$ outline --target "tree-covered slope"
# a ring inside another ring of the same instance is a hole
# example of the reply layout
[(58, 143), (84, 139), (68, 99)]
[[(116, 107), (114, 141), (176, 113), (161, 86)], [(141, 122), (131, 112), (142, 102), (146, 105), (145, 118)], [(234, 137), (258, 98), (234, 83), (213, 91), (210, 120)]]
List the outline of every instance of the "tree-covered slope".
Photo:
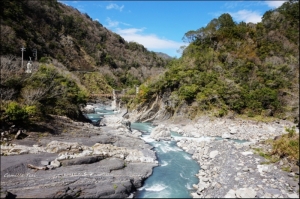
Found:
[[(73, 118), (80, 118), (80, 106), (88, 101), (91, 93), (111, 93), (113, 89), (129, 88), (139, 84), (151, 76), (161, 73), (165, 68), (167, 60), (148, 50), (138, 43), (125, 41), (121, 36), (103, 27), (101, 23), (90, 18), (87, 14), (83, 14), (73, 8), (54, 0), (41, 1), (31, 0), (2, 0), (1, 4), (0, 21), (1, 29), (1, 74), (0, 91), (1, 95), (0, 110), (0, 120), (1, 124), (21, 123), (25, 124), (33, 120), (43, 119), (49, 114), (67, 115)], [(32, 58), (32, 73), (26, 73), (26, 65)], [(26, 49), (23, 53), (23, 61), (21, 47)]]
[(181, 58), (170, 63), (166, 72), (162, 75), (142, 85), (139, 99), (135, 103), (149, 103), (153, 97), (169, 93), (169, 99), (166, 105), (166, 110), (175, 115), (181, 111), (181, 107), (189, 107), (186, 116), (192, 118), (202, 114), (211, 114), (217, 116), (223, 116), (230, 113), (247, 115), (251, 117), (256, 116), (271, 116), (281, 118), (288, 118), (298, 123), (299, 115), (299, 1), (291, 1), (285, 3), (277, 9), (266, 12), (263, 16), (262, 22), (257, 24), (240, 22), (234, 22), (229, 14), (223, 14), (218, 18), (213, 20), (206, 26), (194, 31), (188, 31), (182, 39), (191, 42), (184, 50)]
[(159, 74), (163, 69), (166, 63), (166, 60), (149, 51), (141, 45), (134, 42), (127, 42), (119, 35), (110, 31), (97, 21), (92, 19), (86, 14), (81, 13), (77, 10), (55, 0), (43, 1), (21, 0), (23, 1), (9, 0), (5, 0), (1, 2), (3, 12), (1, 12), (1, 55), (14, 54), (12, 55), (21, 56), (20, 48), (23, 46), (27, 49), (24, 53), (24, 59), (29, 61), (29, 56), (33, 57), (34, 49), (37, 49), (37, 61), (44, 57), (50, 57), (56, 59), (72, 71), (94, 71), (101, 72), (111, 86), (119, 88), (139, 84), (151, 75)]

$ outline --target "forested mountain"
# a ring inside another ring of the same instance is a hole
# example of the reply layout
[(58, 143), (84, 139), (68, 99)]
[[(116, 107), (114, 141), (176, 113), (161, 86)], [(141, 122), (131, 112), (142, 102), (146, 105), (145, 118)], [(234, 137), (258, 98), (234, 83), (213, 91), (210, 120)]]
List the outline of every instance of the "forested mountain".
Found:
[(166, 61), (154, 53), (147, 50), (141, 45), (134, 42), (127, 42), (119, 35), (110, 31), (97, 21), (90, 18), (88, 14), (84, 14), (73, 8), (60, 3), (55, 0), (45, 1), (34, 1), (30, 0), (18, 1), (13, 1), (5, 0), (2, 2), (3, 8), (1, 15), (1, 34), (2, 32), (1, 51), (1, 55), (11, 54), (21, 56), (20, 49), (23, 45), (26, 49), (24, 55), (24, 59), (29, 60), (29, 56), (33, 57), (33, 49), (37, 49), (37, 61), (44, 57), (50, 57), (58, 60), (71, 71), (99, 71), (104, 75), (111, 86), (116, 87), (128, 86), (134, 84), (139, 84), (152, 74), (158, 74), (164, 66)]
[(139, 99), (134, 102), (142, 107), (157, 100), (157, 96), (162, 98), (165, 111), (172, 116), (179, 114), (183, 114), (190, 118), (194, 118), (200, 115), (206, 114), (220, 117), (235, 114), (244, 115), (250, 117), (263, 117), (270, 116), (285, 119), (289, 119), (297, 123), (299, 119), (299, 1), (289, 1), (276, 9), (268, 11), (263, 15), (262, 22), (256, 24), (241, 22), (237, 24), (227, 12), (219, 17), (211, 20), (206, 27), (202, 27), (197, 30), (188, 31), (182, 39), (190, 43), (184, 50), (181, 58), (173, 61), (168, 65), (168, 70), (162, 75), (145, 83), (141, 86)]
[[(157, 75), (163, 71), (168, 60), (156, 55), (156, 53), (148, 51), (144, 46), (134, 42), (127, 42), (119, 35), (107, 29), (99, 22), (91, 19), (88, 15), (55, 0), (40, 1), (30, 0), (2, 0), (1, 5), (1, 47), (0, 51), (1, 55), (1, 121), (24, 121), (29, 118), (38, 118), (49, 113), (79, 117), (79, 104), (85, 103), (91, 93), (107, 93), (115, 89), (131, 88), (134, 93), (134, 86), (140, 84), (152, 75)], [(26, 73), (26, 66), (32, 57), (32, 73)], [(24, 46), (23, 56), (21, 50)]]
[[(133, 42), (127, 42), (120, 36), (108, 30), (97, 21), (92, 20), (88, 15), (54, 0), (44, 1), (15, 1), (3, 0), (1, 4), (1, 71), (1, 121), (25, 121), (31, 118), (39, 118), (50, 113), (75, 117), (79, 116), (79, 105), (86, 102), (91, 92), (102, 93), (111, 92), (112, 88), (119, 89), (141, 84), (139, 97), (132, 103), (140, 107), (152, 105), (158, 97), (162, 99), (164, 105), (163, 109), (171, 116), (179, 114), (192, 118), (205, 114), (212, 115), (220, 117), (235, 114), (245, 115), (250, 117), (259, 116), (263, 117), (268, 116), (299, 121), (299, 1), (288, 1), (278, 8), (267, 12), (263, 15), (262, 22), (256, 24), (240, 22), (236, 24), (228, 13), (223, 14), (197, 30), (190, 30), (184, 35), (183, 40), (189, 42), (180, 59), (172, 59), (161, 53), (150, 52), (141, 45)], [(26, 66), (30, 56), (33, 61), (33, 73), (25, 73)], [(27, 48), (24, 52), (24, 64), (22, 68), (21, 60), (21, 46)], [(33, 54), (35, 48), (38, 54)]]

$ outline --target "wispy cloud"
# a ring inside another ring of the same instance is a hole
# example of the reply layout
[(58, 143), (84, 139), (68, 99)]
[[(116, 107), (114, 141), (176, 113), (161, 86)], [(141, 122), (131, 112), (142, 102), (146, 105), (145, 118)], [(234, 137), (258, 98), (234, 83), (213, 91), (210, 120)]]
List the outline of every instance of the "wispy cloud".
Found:
[(149, 33), (145, 33), (146, 28), (145, 27), (139, 28), (122, 28), (119, 26), (123, 25), (130, 26), (132, 25), (122, 22), (113, 20), (109, 17), (106, 19), (107, 25), (104, 25), (114, 32), (118, 34), (126, 40), (126, 41), (131, 42), (136, 42), (142, 45), (149, 50), (159, 52), (164, 52), (170, 55), (171, 56), (182, 56), (177, 52), (176, 52), (181, 46), (186, 45), (182, 42), (177, 42), (169, 39), (163, 38), (160, 37), (154, 34)]
[(109, 28), (113, 28), (117, 27), (121, 24), (126, 26), (130, 26), (131, 25), (123, 22), (111, 20), (108, 16), (106, 19), (106, 22), (109, 24), (105, 25)]
[(261, 22), (262, 17), (263, 16), (259, 14), (259, 13), (255, 11), (251, 11), (247, 10), (243, 9), (245, 10), (240, 10), (236, 12), (232, 12), (228, 13), (234, 18), (234, 20), (238, 22), (243, 21), (247, 23), (252, 22), (252, 23), (256, 23)]
[(125, 35), (129, 35), (136, 34), (138, 32), (142, 32), (147, 28), (139, 28), (141, 29), (135, 28), (123, 29), (117, 28), (117, 30), (118, 34)]
[(113, 3), (109, 4), (107, 7), (106, 5), (106, 9), (110, 10), (111, 9), (115, 9), (120, 11), (121, 13), (122, 9), (123, 11), (124, 5), (120, 6), (116, 4)]
[(119, 22), (118, 21), (114, 21), (112, 20), (108, 17), (106, 20), (106, 22), (109, 24), (105, 25), (109, 28), (117, 27), (119, 24)]
[(287, 2), (285, 1), (265, 1), (265, 5), (266, 4), (271, 8), (277, 8), (281, 6), (284, 2)]
[(147, 28), (136, 28), (124, 29), (116, 28), (116, 33), (120, 34), (123, 38), (129, 42), (132, 41), (136, 42), (143, 45), (145, 47), (150, 50), (153, 50), (158, 51), (164, 49), (169, 49), (176, 50), (180, 48), (180, 46), (184, 46), (184, 43), (174, 41), (167, 39), (161, 38), (154, 34), (144, 34), (143, 31)]
[(232, 1), (230, 2), (226, 2), (223, 7), (227, 9), (229, 9), (236, 8), (239, 4), (240, 3), (236, 1)]

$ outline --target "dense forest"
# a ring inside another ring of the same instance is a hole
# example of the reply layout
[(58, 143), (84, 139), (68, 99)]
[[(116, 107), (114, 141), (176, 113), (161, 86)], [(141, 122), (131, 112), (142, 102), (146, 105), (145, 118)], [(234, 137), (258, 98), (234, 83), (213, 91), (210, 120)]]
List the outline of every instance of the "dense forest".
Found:
[(261, 22), (256, 24), (241, 22), (237, 24), (227, 12), (219, 17), (211, 20), (206, 27), (202, 27), (197, 30), (191, 30), (185, 33), (183, 40), (190, 43), (184, 50), (181, 58), (168, 63), (168, 70), (163, 74), (146, 82), (141, 86), (139, 98), (133, 103), (138, 104), (147, 104), (153, 102), (156, 96), (162, 96), (168, 94), (168, 99), (165, 103), (166, 109), (172, 116), (183, 111), (182, 107), (189, 107), (184, 113), (192, 119), (200, 115), (206, 114), (221, 117), (228, 115), (244, 115), (248, 117), (273, 117), (291, 120), (298, 124), (299, 118), (299, 1), (289, 1), (276, 9), (268, 11), (264, 14)]
[[(285, 3), (279, 8), (268, 11), (263, 15), (262, 22), (256, 24), (242, 22), (238, 23), (234, 22), (230, 14), (226, 13), (210, 21), (207, 26), (194, 30), (187, 31), (183, 38), (188, 44), (183, 50), (182, 58), (176, 59), (171, 58), (161, 53), (150, 52), (143, 46), (134, 42), (127, 42), (119, 35), (110, 31), (97, 21), (91, 19), (88, 15), (54, 0), (46, 1), (13, 1), (5, 0), (0, 3), (2, 8), (1, 17), (1, 116), (0, 120), (5, 123), (16, 122), (27, 123), (34, 120), (41, 120), (48, 114), (66, 115), (75, 118), (80, 117), (80, 105), (85, 104), (92, 93), (106, 93), (116, 89), (130, 88), (126, 91), (130, 94), (135, 93), (134, 86), (141, 84), (139, 97), (128, 103), (133, 107), (151, 104), (156, 97), (167, 97), (165, 109), (173, 116), (182, 113), (192, 119), (204, 114), (220, 117), (236, 114), (251, 117), (272, 117), (293, 120), (296, 124), (299, 120), (299, 1), (290, 1)], [(25, 68), (31, 56), (32, 62), (32, 73), (26, 73)], [(21, 58), (21, 46), (27, 49), (23, 51), (24, 65)]]
[[(4, 38), (2, 37), (1, 55), (11, 54), (20, 56), (20, 47), (25, 46), (24, 57), (27, 61), (29, 56), (33, 57), (34, 49), (37, 49), (37, 60), (45, 60), (45, 56), (55, 59), (66, 67), (69, 71), (100, 71), (104, 76), (109, 85), (117, 88), (140, 83), (151, 74), (161, 70), (165, 66), (166, 62), (162, 57), (153, 52), (148, 51), (144, 46), (134, 42), (127, 42), (119, 35), (110, 31), (97, 21), (90, 18), (88, 14), (79, 12), (78, 10), (63, 4), (55, 0), (45, 1), (32, 1), (28, 0), (22, 1), (10, 1), (6, 0), (2, 2), (3, 11), (1, 14), (1, 29), (2, 35), (8, 35)], [(157, 70), (150, 70), (154, 68)]]
[[(87, 102), (92, 93), (109, 93), (114, 89), (120, 90), (125, 88), (129, 94), (135, 93), (135, 86), (139, 85), (149, 77), (160, 73), (165, 70), (166, 64), (170, 58), (161, 53), (149, 52), (144, 46), (134, 42), (127, 42), (119, 35), (107, 29), (99, 22), (90, 18), (87, 14), (78, 12), (78, 10), (54, 0), (44, 1), (37, 1), (27, 0), (19, 1), (3, 0), (1, 4), (1, 67), (1, 121), (8, 121), (28, 123), (28, 120), (39, 119), (48, 114), (68, 115), (73, 118), (80, 117), (80, 105)], [(26, 73), (26, 66), (32, 59), (32, 73)], [(23, 46), (25, 51), (20, 52)]]

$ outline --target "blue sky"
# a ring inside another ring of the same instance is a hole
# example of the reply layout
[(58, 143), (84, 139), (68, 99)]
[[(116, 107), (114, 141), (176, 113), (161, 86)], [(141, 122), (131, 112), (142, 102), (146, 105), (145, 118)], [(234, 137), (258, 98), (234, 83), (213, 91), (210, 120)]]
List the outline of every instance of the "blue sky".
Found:
[(285, 1), (251, 1), (247, 0), (243, 1), (158, 1), (88, 1), (84, 0), (78, 1), (70, 1), (59, 0), (63, 3), (77, 9), (83, 13), (87, 13), (92, 19), (100, 22), (104, 27), (122, 36), (127, 41), (134, 41), (141, 44), (150, 51), (161, 52), (165, 53), (173, 57), (180, 57), (179, 47), (186, 45), (181, 39), (188, 30), (196, 30), (207, 25), (213, 18), (217, 18), (224, 13), (229, 13), (235, 22), (239, 22), (243, 21), (247, 23), (250, 22), (256, 23), (261, 21), (261, 18), (266, 11), (279, 7)]

